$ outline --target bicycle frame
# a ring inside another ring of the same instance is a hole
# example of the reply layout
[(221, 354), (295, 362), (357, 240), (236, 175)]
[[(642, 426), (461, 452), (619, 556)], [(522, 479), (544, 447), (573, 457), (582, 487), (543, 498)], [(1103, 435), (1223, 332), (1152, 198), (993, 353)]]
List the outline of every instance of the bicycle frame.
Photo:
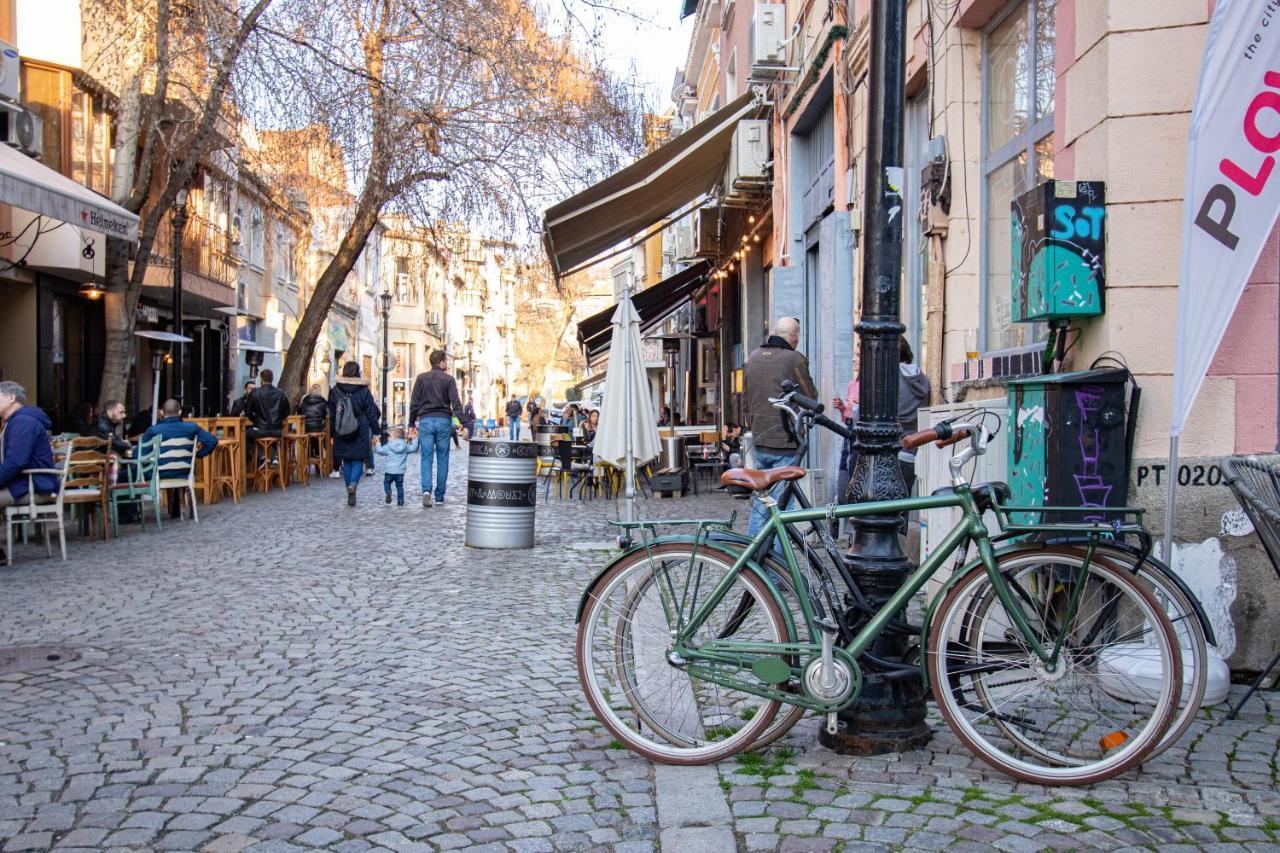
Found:
[[(1046, 649), (1027, 622), (1006, 581), (996, 568), (994, 549), (968, 486), (957, 486), (953, 494), (784, 511), (770, 500), (768, 521), (738, 556), (729, 571), (687, 620), (674, 601), (668, 602), (669, 624), (674, 624), (673, 654), (692, 663), (700, 661), (750, 667), (758, 655), (772, 651), (790, 655), (803, 651), (817, 654), (820, 648), (817, 644), (777, 644), (716, 639), (698, 646), (690, 643), (726, 595), (737, 575), (746, 569), (765, 542), (777, 539), (811, 637), (817, 636), (818, 618), (785, 527), (814, 521), (876, 515), (890, 516), (913, 510), (960, 508), (964, 517), (886, 603), (841, 650), (855, 661), (889, 625), (923, 586), (964, 542), (976, 543), (978, 555), (997, 596), (1033, 653), (1049, 666), (1055, 666), (1062, 649), (1062, 637), (1057, 637), (1051, 649)], [(786, 701), (816, 708), (826, 706), (791, 695)], [(765, 695), (775, 695), (775, 691), (737, 682), (733, 684)], [(832, 710), (836, 710), (856, 698), (856, 691)]]

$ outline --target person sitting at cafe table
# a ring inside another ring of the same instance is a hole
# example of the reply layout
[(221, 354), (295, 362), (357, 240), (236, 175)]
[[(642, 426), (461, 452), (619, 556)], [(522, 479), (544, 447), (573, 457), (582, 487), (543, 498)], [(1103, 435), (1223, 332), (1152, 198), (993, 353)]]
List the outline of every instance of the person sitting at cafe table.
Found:
[[(205, 430), (196, 424), (182, 419), (180, 403), (174, 399), (167, 399), (161, 407), (161, 419), (145, 431), (142, 438), (144, 442), (158, 435), (161, 440), (195, 438), (197, 443), (196, 459), (205, 457), (213, 452), (218, 442), (217, 436)], [(186, 477), (186, 470), (166, 469), (164, 479), (181, 479)]]
[(129, 456), (133, 447), (119, 434), (119, 427), (127, 419), (126, 406), (118, 400), (111, 400), (103, 407), (101, 415), (97, 419), (89, 435), (109, 442), (111, 451), (121, 456)]
[(305, 432), (312, 433), (323, 432), (328, 414), (329, 407), (327, 399), (321, 394), (321, 385), (313, 384), (310, 388), (308, 394), (303, 397), (298, 406), (296, 413), (304, 417)]
[(589, 447), (592, 447), (597, 434), (600, 416), (598, 409), (591, 409), (582, 427), (583, 434), (582, 439), (584, 444)]
[(54, 469), (50, 434), (51, 420), (44, 411), (33, 405), (27, 405), (27, 392), (23, 386), (13, 381), (0, 381), (0, 419), (5, 424), (0, 439), (0, 509), (24, 502), (28, 499), (29, 485), (34, 487), (37, 503), (51, 503), (58, 490), (58, 475), (43, 473), (30, 476), (23, 472), (29, 469)]
[(244, 415), (250, 419), (251, 425), (246, 433), (250, 442), (260, 437), (278, 437), (282, 435), (284, 422), (289, 414), (290, 406), (286, 394), (272, 384), (274, 377), (271, 369), (262, 369), (259, 375), (260, 385), (254, 390), (245, 408)]
[(229, 412), (231, 417), (238, 417), (245, 416), (245, 411), (256, 385), (254, 381), (247, 381), (243, 387), (243, 395), (232, 402)]

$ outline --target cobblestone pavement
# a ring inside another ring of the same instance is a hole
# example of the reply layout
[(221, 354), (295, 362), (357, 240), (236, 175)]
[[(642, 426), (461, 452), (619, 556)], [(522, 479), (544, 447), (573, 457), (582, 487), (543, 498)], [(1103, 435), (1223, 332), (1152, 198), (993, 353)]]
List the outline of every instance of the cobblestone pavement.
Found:
[[(200, 523), (167, 524), (162, 533), (131, 528), (111, 544), (75, 539), (65, 565), (33, 546), (20, 547), (13, 569), (0, 568), (0, 646), (46, 644), (70, 648), (76, 660), (0, 675), (0, 849), (158, 849), (225, 851), (480, 849), (528, 851), (595, 848), (672, 853), (701, 850), (1000, 849), (1014, 851), (1074, 847), (1214, 847), (1255, 850), (1276, 845), (1280, 824), (1275, 706), (1256, 698), (1236, 723), (1214, 710), (1174, 749), (1128, 776), (1087, 790), (1040, 789), (983, 769), (935, 719), (936, 736), (926, 751), (858, 760), (836, 756), (816, 744), (817, 718), (803, 721), (778, 748), (708, 768), (655, 768), (617, 748), (585, 709), (572, 663), (573, 616), (579, 593), (606, 556), (612, 503), (549, 501), (539, 512), (538, 546), (531, 551), (479, 552), (463, 548), (462, 457), (455, 453), (450, 502), (426, 511), (415, 505), (416, 471), (409, 473), (409, 507), (384, 506), (379, 476), (365, 481), (357, 509), (347, 509), (339, 480), (205, 508)], [(718, 495), (643, 504), (647, 516), (723, 515), (740, 506)]]

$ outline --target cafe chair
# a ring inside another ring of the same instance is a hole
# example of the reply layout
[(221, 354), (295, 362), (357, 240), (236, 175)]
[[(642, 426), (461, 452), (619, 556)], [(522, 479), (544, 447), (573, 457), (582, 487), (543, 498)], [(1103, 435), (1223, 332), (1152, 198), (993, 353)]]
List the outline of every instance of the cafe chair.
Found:
[[(1280, 466), (1252, 457), (1233, 457), (1225, 460), (1222, 466), (1227, 484), (1251, 522), (1275, 573), (1280, 577)], [(1228, 713), (1226, 719), (1234, 719), (1247, 701), (1280, 666), (1279, 650)], [(1278, 683), (1273, 683), (1272, 690), (1276, 689)]]
[(157, 469), (157, 487), (159, 495), (172, 490), (178, 490), (180, 499), (179, 514), (181, 514), (181, 500), (185, 500), (189, 505), (192, 520), (198, 523), (198, 515), (195, 484), (195, 459), (198, 447), (195, 436), (188, 438), (169, 438), (161, 440)]
[(68, 458), (67, 474), (61, 483), (62, 503), (77, 509), (82, 521), (82, 533), (91, 529), (89, 518), (93, 519), (92, 524), (100, 526), (103, 540), (109, 539), (109, 520), (110, 506), (108, 440), (90, 437), (77, 437), (63, 446)]
[[(27, 469), (22, 472), (28, 477), (28, 492), (25, 502), (4, 508), (4, 517), (6, 532), (6, 559), (9, 566), (13, 565), (13, 530), (18, 526), (39, 525), (43, 531), (47, 558), (52, 556), (49, 527), (57, 527), (62, 562), (66, 561), (63, 485), (67, 480), (72, 454), (68, 452), (62, 456), (61, 468), (45, 469)], [(53, 474), (58, 477), (59, 489), (56, 495), (36, 495), (34, 477), (39, 474)]]
[(161, 437), (157, 435), (139, 442), (132, 458), (119, 458), (116, 480), (110, 491), (110, 513), (113, 532), (119, 537), (119, 506), (137, 504), (141, 523), (145, 502), (151, 502), (157, 532), (161, 530), (158, 469), (161, 446)]

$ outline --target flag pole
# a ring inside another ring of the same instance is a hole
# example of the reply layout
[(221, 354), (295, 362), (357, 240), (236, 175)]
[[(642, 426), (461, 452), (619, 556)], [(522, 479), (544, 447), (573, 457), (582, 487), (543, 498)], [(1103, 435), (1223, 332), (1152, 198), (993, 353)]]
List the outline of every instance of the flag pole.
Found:
[(625, 468), (625, 521), (632, 524), (635, 520), (634, 513), (635, 492), (634, 487), (635, 470), (633, 424), (631, 388), (626, 387), (632, 373), (632, 364), (633, 354), (631, 350), (632, 332), (631, 328), (633, 307), (631, 303), (632, 285), (631, 276), (628, 274), (623, 296), (625, 304), (625, 320), (623, 376), (628, 380), (622, 384), (624, 391), (624, 429), (626, 458), (624, 462)]
[(1172, 570), (1173, 566), (1172, 548), (1176, 498), (1179, 439), (1178, 435), (1171, 435), (1170, 440), (1169, 460), (1167, 473), (1169, 477), (1166, 504), (1164, 534), (1162, 550), (1162, 559)]

